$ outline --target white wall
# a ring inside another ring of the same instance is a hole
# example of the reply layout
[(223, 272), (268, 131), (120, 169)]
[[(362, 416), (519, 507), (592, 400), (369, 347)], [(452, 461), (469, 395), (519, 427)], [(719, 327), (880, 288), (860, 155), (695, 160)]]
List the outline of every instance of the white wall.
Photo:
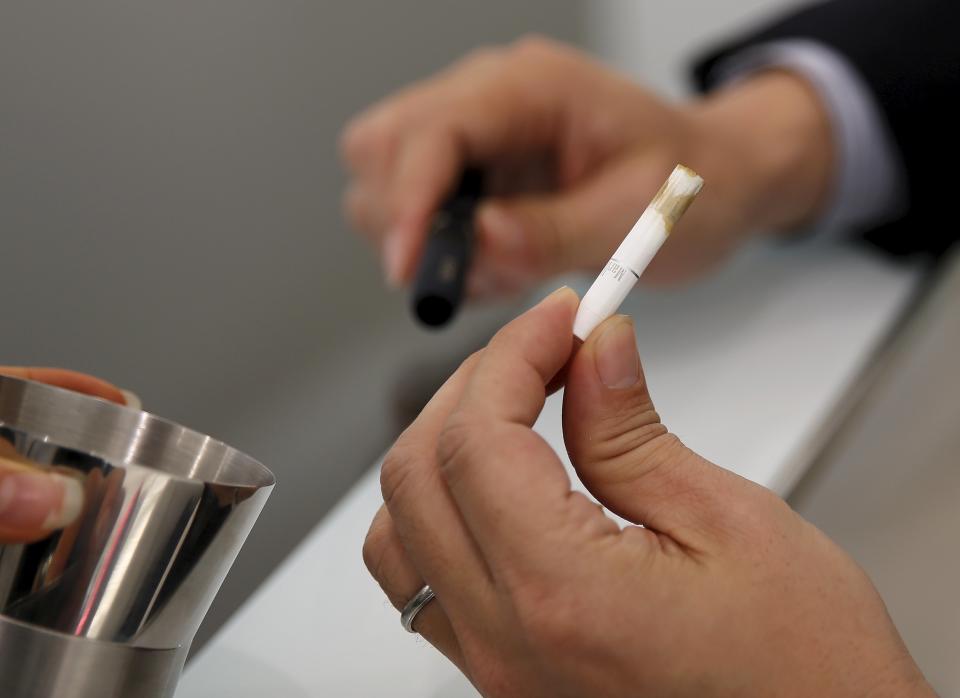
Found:
[(749, 28), (753, 24), (798, 5), (807, 4), (801, 0), (595, 0), (588, 5), (586, 33), (588, 43), (594, 52), (664, 94), (678, 97), (686, 92), (688, 68), (691, 58), (714, 42)]

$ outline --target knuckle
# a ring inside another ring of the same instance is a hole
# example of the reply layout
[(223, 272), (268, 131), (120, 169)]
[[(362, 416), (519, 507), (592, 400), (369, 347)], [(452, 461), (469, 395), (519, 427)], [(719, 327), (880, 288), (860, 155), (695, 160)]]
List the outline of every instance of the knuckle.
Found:
[(343, 162), (354, 169), (361, 169), (376, 161), (387, 159), (394, 148), (393, 110), (388, 106), (376, 107), (374, 112), (357, 117), (346, 126), (340, 136), (339, 149)]
[(468, 447), (473, 437), (474, 424), (472, 419), (461, 411), (457, 411), (448, 418), (439, 436), (437, 447), (438, 459), (442, 466), (455, 461), (459, 458), (464, 449)]
[(449, 417), (439, 436), (437, 446), (437, 456), (441, 471), (449, 486), (455, 486), (460, 477), (465, 465), (479, 446), (478, 435), (486, 432), (482, 420), (460, 409)]
[[(668, 477), (672, 474), (676, 474), (681, 465), (687, 462), (690, 457), (698, 458), (683, 442), (677, 435), (668, 431), (663, 426), (663, 431), (641, 444), (637, 444), (631, 451), (633, 460), (646, 466), (644, 472), (648, 474), (658, 473)], [(655, 424), (662, 426), (659, 422)]]
[(365, 566), (373, 578), (379, 581), (382, 575), (382, 569), (389, 544), (389, 535), (383, 525), (375, 521), (367, 532), (362, 549), (362, 555)]
[(349, 164), (354, 164), (360, 159), (360, 155), (364, 148), (365, 142), (364, 123), (359, 117), (352, 120), (345, 126), (341, 132), (338, 143), (338, 147), (340, 155), (342, 161)]
[(467, 373), (472, 373), (476, 368), (482, 359), (486, 350), (485, 347), (474, 351), (461, 362), (460, 370)]
[(344, 192), (341, 199), (341, 210), (343, 218), (353, 230), (361, 234), (376, 247), (384, 231), (383, 213), (377, 206), (377, 198), (371, 195), (364, 189), (363, 185), (354, 183)]
[(409, 448), (398, 442), (385, 457), (381, 467), (380, 478), (381, 489), (385, 503), (389, 505), (396, 495), (408, 486), (412, 476), (416, 469), (417, 455)]
[(380, 526), (371, 527), (363, 546), (363, 561), (370, 575), (379, 585), (392, 604), (399, 608), (405, 601), (405, 595), (409, 593), (409, 585), (406, 577), (408, 573), (405, 567), (405, 554), (389, 531), (390, 521)]
[(528, 358), (527, 350), (534, 347), (534, 342), (538, 341), (535, 335), (532, 335), (523, 314), (506, 324), (498, 330), (489, 341), (488, 346), (494, 355), (498, 354), (509, 355), (522, 364), (524, 368), (534, 368)]
[[(671, 438), (649, 398), (646, 397), (633, 406), (615, 410), (599, 419), (586, 445), (593, 451), (590, 455), (592, 459), (602, 462), (612, 462), (628, 456), (635, 456), (645, 447), (651, 444), (661, 447), (668, 442), (676, 442), (675, 437)], [(678, 448), (675, 444), (670, 448)]]

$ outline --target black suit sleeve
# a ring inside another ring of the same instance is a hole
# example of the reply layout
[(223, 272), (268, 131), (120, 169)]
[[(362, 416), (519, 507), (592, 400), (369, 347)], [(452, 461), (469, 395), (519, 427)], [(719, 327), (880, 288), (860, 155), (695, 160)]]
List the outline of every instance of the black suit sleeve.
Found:
[(860, 72), (884, 114), (904, 164), (910, 205), (904, 216), (874, 231), (865, 231), (868, 239), (893, 253), (905, 255), (922, 252), (938, 256), (960, 237), (954, 172), (960, 157), (960, 39), (960, 0), (836, 0), (811, 6), (707, 54), (695, 65), (694, 78), (700, 90), (711, 88), (711, 69), (722, 59), (752, 45), (793, 38), (816, 40), (838, 51)]

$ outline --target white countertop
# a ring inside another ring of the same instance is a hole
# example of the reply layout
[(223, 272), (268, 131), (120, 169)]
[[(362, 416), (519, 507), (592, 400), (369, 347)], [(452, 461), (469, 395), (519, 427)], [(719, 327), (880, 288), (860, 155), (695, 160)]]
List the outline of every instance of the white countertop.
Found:
[[(678, 292), (635, 291), (623, 309), (637, 321), (638, 341), (653, 399), (665, 423), (691, 447), (713, 461), (784, 494), (804, 471), (810, 448), (857, 375), (904, 308), (921, 275), (915, 268), (896, 266), (862, 251), (826, 242), (811, 242), (782, 247), (759, 247), (742, 254), (710, 281)], [(394, 698), (453, 698), (476, 695), (463, 678), (420, 638), (403, 632), (396, 612), (364, 570), (360, 550), (370, 520), (381, 502), (377, 467), (364, 476), (187, 668), (177, 698), (285, 696), (390, 696)], [(536, 427), (566, 460), (560, 429), (560, 398), (550, 398)]]

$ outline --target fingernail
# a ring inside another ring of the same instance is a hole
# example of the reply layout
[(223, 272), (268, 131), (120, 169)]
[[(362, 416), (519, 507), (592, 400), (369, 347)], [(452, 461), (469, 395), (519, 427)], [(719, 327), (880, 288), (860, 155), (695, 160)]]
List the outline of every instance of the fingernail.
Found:
[(61, 483), (63, 492), (60, 507), (49, 513), (42, 526), (45, 530), (62, 528), (72, 523), (82, 512), (84, 501), (84, 491), (81, 483), (70, 477), (55, 474), (50, 477)]
[(5, 476), (0, 482), (0, 525), (12, 529), (39, 529), (48, 530), (61, 528), (72, 522), (81, 512), (83, 505), (83, 489), (79, 482), (63, 475), (28, 472), (16, 472)]
[(522, 227), (516, 217), (507, 212), (502, 206), (495, 204), (486, 204), (481, 207), (478, 214), (478, 220), (482, 235), (494, 250), (512, 253), (522, 251), (524, 244), (524, 236)]
[(125, 401), (125, 406), (138, 410), (142, 409), (142, 401), (138, 395), (130, 390), (120, 389)]
[(539, 304), (546, 304), (556, 302), (563, 298), (565, 302), (572, 303), (579, 303), (579, 297), (571, 287), (564, 285), (551, 293), (542, 300)]
[(402, 281), (404, 246), (402, 233), (395, 231), (388, 234), (384, 242), (383, 249), (383, 257), (384, 271), (387, 282), (392, 287), (397, 288), (401, 286)]
[(633, 322), (625, 316), (618, 316), (607, 322), (596, 342), (595, 353), (595, 366), (601, 382), (607, 387), (613, 389), (622, 389), (631, 387), (639, 381), (640, 367)]

